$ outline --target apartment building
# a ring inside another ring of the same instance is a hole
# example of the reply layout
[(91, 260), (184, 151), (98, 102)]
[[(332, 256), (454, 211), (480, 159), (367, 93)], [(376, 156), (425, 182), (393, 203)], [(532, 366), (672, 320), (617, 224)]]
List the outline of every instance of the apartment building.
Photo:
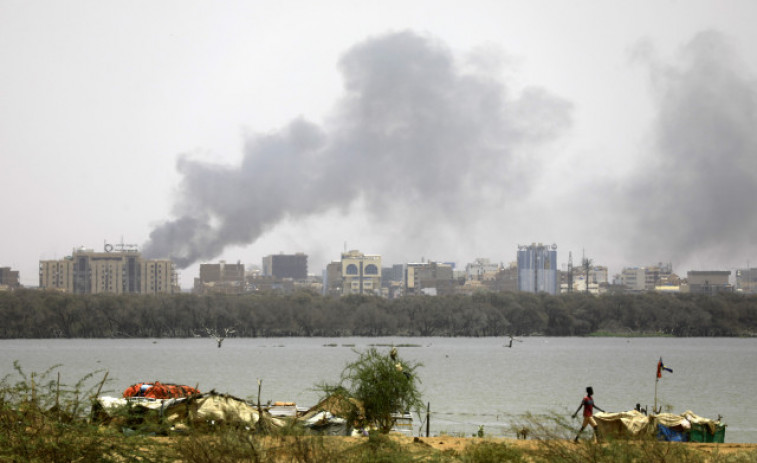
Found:
[(78, 294), (98, 294), (102, 293), (117, 294), (154, 294), (161, 293), (168, 294), (179, 292), (178, 279), (174, 265), (170, 260), (161, 259), (155, 260), (144, 259), (134, 246), (114, 246), (106, 244), (104, 251), (100, 252), (85, 248), (74, 249), (72, 255), (59, 260), (40, 260), (40, 289), (51, 289)]

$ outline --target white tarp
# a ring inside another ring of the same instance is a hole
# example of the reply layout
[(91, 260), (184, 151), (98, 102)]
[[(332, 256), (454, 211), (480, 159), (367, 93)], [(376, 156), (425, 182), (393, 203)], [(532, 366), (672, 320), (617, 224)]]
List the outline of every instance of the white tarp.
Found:
[(679, 415), (667, 413), (662, 413), (657, 415), (647, 416), (635, 410), (625, 412), (609, 413), (600, 412), (593, 415), (596, 420), (600, 431), (606, 434), (626, 433), (636, 437), (644, 432), (654, 432), (658, 424), (675, 429), (689, 430), (692, 424), (697, 424), (707, 426), (713, 434), (720, 422), (698, 416), (691, 411), (687, 411)]

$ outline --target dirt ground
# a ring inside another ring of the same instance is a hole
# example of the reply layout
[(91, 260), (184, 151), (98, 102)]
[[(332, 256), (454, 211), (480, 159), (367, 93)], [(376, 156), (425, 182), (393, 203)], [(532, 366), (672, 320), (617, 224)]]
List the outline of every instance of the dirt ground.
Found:
[[(479, 440), (475, 438), (444, 436), (412, 438), (403, 436), (396, 436), (396, 439), (404, 445), (408, 445), (416, 441), (442, 451), (446, 450), (461, 451), (468, 445)], [(729, 443), (716, 444), (712, 443), (677, 443), (673, 445), (683, 445), (700, 450), (710, 452), (717, 452), (721, 454), (726, 454), (738, 452), (742, 452), (757, 451), (757, 444)], [(535, 440), (519, 440), (507, 438), (487, 438), (485, 439), (494, 442), (501, 442), (523, 450), (533, 450), (538, 448), (539, 441)]]

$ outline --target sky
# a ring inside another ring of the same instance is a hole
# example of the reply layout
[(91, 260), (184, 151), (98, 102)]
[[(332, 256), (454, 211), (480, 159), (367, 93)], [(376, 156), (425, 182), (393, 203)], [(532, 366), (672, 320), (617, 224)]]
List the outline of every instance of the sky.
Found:
[(680, 276), (691, 270), (732, 270), (757, 264), (757, 1), (620, 1), (322, 1), (0, 1), (0, 189), (3, 195), (0, 234), (0, 266), (19, 270), (23, 285), (37, 286), (39, 260), (64, 258), (80, 247), (102, 250), (105, 243), (136, 244), (147, 258), (173, 258), (180, 270), (180, 286), (189, 289), (201, 263), (227, 261), (259, 266), (264, 255), (303, 252), (309, 256), (309, 273), (317, 274), (346, 249), (381, 255), (385, 266), (420, 261), (455, 262), (458, 268), (478, 258), (509, 264), (521, 244), (557, 244), (560, 268), (585, 256), (615, 274), (625, 267), (670, 262)]

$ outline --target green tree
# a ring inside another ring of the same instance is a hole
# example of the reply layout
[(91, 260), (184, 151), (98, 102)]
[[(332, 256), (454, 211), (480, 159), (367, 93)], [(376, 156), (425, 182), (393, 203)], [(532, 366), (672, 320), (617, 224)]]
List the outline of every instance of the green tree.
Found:
[(398, 356), (394, 347), (389, 355), (380, 352), (375, 348), (371, 348), (364, 352), (358, 352), (359, 356), (357, 360), (346, 365), (342, 373), (340, 383), (335, 385), (323, 384), (318, 387), (329, 396), (338, 395), (360, 404), (363, 416), (351, 416), (353, 423), (375, 426), (382, 433), (388, 433), (394, 426), (397, 413), (407, 413), (420, 410), (423, 405), (419, 388), (420, 380), (417, 375), (417, 371), (421, 364), (408, 362)]

